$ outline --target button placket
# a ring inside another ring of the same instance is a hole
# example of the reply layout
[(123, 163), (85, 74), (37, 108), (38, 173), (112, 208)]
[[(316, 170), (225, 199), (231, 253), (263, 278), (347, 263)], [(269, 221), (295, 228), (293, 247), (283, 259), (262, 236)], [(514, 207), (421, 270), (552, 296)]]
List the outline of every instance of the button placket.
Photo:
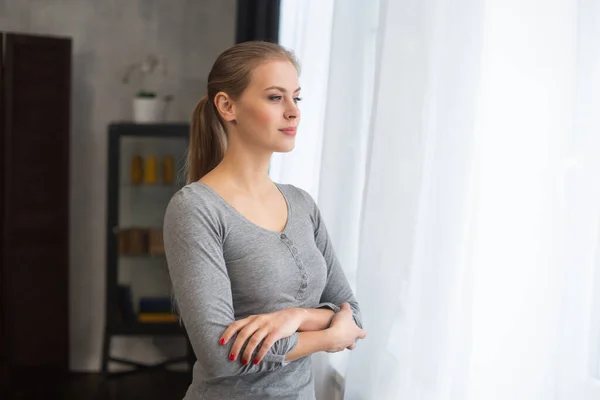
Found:
[(294, 244), (285, 233), (280, 234), (280, 238), (284, 244), (288, 247), (300, 272), (302, 281), (296, 297), (298, 299), (304, 298), (308, 285), (308, 276), (304, 267), (302, 259), (300, 256), (298, 248)]

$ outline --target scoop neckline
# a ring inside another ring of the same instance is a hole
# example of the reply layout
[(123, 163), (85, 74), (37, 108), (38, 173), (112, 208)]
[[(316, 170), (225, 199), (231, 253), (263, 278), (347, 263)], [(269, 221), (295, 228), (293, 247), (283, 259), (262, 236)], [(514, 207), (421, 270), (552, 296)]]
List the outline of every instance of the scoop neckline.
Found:
[(263, 227), (251, 221), (240, 212), (219, 194), (216, 190), (206, 183), (199, 181), (195, 181), (194, 183), (198, 184), (206, 189), (233, 214), (239, 219), (246, 224), (254, 227), (261, 231), (265, 232), (272, 235), (280, 235), (288, 233), (288, 228), (290, 227), (292, 216), (292, 206), (287, 196), (279, 183), (273, 182), (283, 197), (287, 207), (287, 219), (283, 230), (279, 231), (271, 230)]

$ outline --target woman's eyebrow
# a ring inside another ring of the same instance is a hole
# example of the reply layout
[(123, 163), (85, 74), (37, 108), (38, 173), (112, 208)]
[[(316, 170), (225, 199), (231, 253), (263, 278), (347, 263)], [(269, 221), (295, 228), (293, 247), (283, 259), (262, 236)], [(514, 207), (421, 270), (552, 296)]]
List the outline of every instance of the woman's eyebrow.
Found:
[[(274, 89), (278, 90), (284, 93), (288, 92), (287, 91), (285, 88), (278, 86), (272, 86), (267, 88), (266, 87), (265, 91), (269, 90)], [(293, 92), (295, 93), (300, 91), (302, 89), (299, 87)]]

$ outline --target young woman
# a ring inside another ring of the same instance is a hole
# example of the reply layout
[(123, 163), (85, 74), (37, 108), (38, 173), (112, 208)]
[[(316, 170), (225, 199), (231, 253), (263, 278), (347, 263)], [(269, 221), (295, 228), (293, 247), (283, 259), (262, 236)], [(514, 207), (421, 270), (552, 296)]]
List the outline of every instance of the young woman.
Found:
[(315, 398), (310, 355), (320, 351), (335, 352), (354, 348), (356, 341), (365, 337), (361, 324), (359, 308), (337, 259), (318, 207), (308, 193), (294, 186), (274, 183), (268, 176), (268, 166), (273, 152), (290, 152), (294, 147), (295, 135), (300, 120), (299, 101), (298, 66), (293, 54), (278, 45), (264, 42), (247, 42), (230, 47), (218, 57), (208, 77), (208, 91), (195, 108), (191, 128), (188, 161), (188, 184), (174, 195), (167, 208), (164, 223), (165, 250), (177, 306), (197, 358), (191, 384), (184, 399), (230, 400), (235, 399), (294, 399), (311, 400)]

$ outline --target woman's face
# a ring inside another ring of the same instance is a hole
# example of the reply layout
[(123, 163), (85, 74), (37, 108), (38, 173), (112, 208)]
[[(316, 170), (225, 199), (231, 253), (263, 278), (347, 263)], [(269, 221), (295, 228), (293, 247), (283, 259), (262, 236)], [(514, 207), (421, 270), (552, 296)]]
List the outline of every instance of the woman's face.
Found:
[(297, 71), (293, 64), (287, 61), (269, 61), (256, 67), (253, 71), (249, 85), (239, 98), (233, 102), (233, 111), (235, 115), (235, 124), (238, 137), (246, 145), (272, 152), (288, 152), (294, 149), (296, 130), (300, 121), (300, 111), (298, 107), (300, 90)]

